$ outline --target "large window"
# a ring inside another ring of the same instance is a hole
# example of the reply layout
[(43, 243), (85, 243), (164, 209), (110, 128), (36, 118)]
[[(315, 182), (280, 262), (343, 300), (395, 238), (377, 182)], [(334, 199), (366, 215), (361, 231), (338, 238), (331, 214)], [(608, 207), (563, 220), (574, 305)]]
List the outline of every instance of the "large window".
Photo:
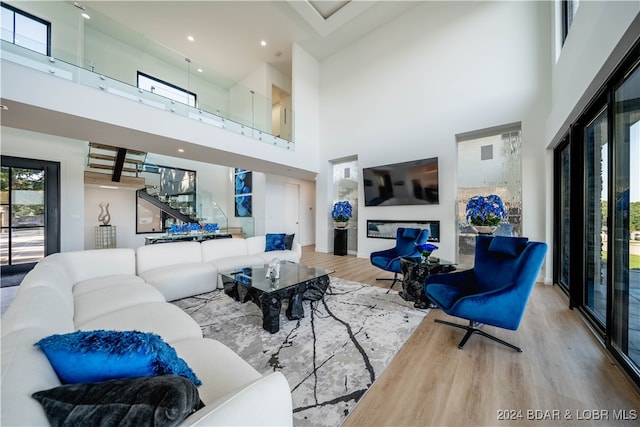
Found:
[(188, 105), (192, 107), (196, 107), (196, 94), (176, 86), (140, 72), (138, 72), (137, 79), (137, 86), (141, 89), (151, 92), (172, 100)]
[(579, 0), (561, 0), (562, 16), (562, 41), (563, 45), (567, 37), (572, 24), (579, 5)]
[(555, 149), (555, 203), (554, 280), (568, 289), (572, 307), (580, 309), (616, 359), (640, 385), (640, 167), (640, 64), (637, 59), (640, 55), (640, 42), (638, 42), (605, 83), (603, 87), (571, 126), (568, 138)]
[(18, 45), (45, 55), (50, 55), (50, 23), (6, 4), (1, 3), (1, 39), (17, 45)]

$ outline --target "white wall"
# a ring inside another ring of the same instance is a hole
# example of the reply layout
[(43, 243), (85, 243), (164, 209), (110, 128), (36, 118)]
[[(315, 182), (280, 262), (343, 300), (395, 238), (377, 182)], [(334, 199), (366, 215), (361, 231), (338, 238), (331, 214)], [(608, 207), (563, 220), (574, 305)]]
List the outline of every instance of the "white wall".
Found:
[(84, 199), (84, 178), (83, 173), (86, 160), (86, 144), (80, 141), (5, 127), (0, 128), (2, 142), (1, 151), (3, 155), (51, 161), (60, 162), (60, 183), (61, 251), (71, 251), (84, 249), (85, 218)]
[(523, 186), (525, 233), (536, 239), (544, 239), (544, 185), (540, 187), (537, 171), (544, 170), (544, 123), (549, 104), (550, 4), (543, 2), (424, 2), (321, 63), (320, 154), (320, 171), (317, 202), (318, 209), (317, 248), (326, 252), (331, 247), (330, 210), (330, 161), (356, 155), (360, 167), (433, 157), (439, 157), (440, 205), (427, 206), (387, 207), (364, 207), (361, 197), (359, 212), (358, 256), (367, 258), (371, 251), (389, 247), (389, 241), (366, 238), (366, 219), (441, 220), (440, 258), (455, 259), (456, 134), (521, 121), (523, 133)]
[[(294, 123), (293, 133), (296, 144), (296, 152), (300, 153), (301, 157), (307, 159), (308, 165), (315, 163), (316, 171), (324, 168), (319, 154), (320, 142), (320, 66), (317, 60), (297, 44), (293, 44), (292, 52), (293, 59), (292, 100)], [(316, 250), (327, 252), (326, 239), (319, 239), (323, 242), (319, 248), (318, 231), (327, 232), (326, 228), (316, 226), (326, 220), (324, 215), (325, 211), (324, 205), (318, 203), (331, 187), (318, 180), (308, 186), (301, 186), (301, 197), (303, 193), (302, 188), (308, 189), (303, 192), (311, 199), (311, 188), (315, 187), (314, 201), (308, 200), (303, 204), (302, 197), (300, 203), (301, 209), (308, 205), (312, 216), (304, 226), (301, 223), (301, 234), (299, 242), (304, 245), (316, 243)], [(309, 235), (303, 235), (302, 230), (309, 228)]]
[[(640, 12), (640, 1), (581, 1), (572, 25), (564, 45), (558, 53), (560, 35), (556, 34), (556, 55), (559, 59), (551, 66), (552, 90), (552, 104), (546, 127), (546, 139), (548, 143), (555, 144), (603, 83), (605, 78), (609, 75), (633, 42), (633, 36), (625, 46), (618, 46), (628, 30), (637, 39), (640, 28), (639, 16)], [(559, 10), (555, 8), (554, 20), (560, 20)]]
[[(266, 232), (283, 232), (297, 228), (295, 240), (299, 242), (302, 246), (315, 244), (315, 198), (316, 192), (314, 183), (275, 175), (267, 175), (266, 180), (266, 192), (265, 209), (266, 215), (265, 222)], [(299, 188), (298, 192), (299, 198), (297, 206), (288, 206), (286, 196), (286, 186), (291, 183)], [(296, 215), (299, 223), (297, 227), (293, 224), (286, 224), (287, 216), (283, 211), (288, 209), (297, 209)]]

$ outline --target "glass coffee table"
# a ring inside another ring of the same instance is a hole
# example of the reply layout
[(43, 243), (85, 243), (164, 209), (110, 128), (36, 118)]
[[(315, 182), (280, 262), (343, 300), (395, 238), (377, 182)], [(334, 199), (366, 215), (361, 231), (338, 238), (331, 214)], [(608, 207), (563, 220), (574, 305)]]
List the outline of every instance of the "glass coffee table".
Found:
[(295, 320), (304, 317), (303, 300), (318, 300), (322, 298), (330, 282), (329, 274), (335, 271), (305, 266), (297, 263), (281, 262), (279, 278), (274, 280), (266, 277), (267, 266), (244, 268), (221, 272), (225, 293), (240, 302), (252, 301), (259, 306), (263, 314), (263, 328), (271, 333), (278, 333), (280, 326), (279, 320), (283, 298), (289, 299), (286, 313), (288, 320)]

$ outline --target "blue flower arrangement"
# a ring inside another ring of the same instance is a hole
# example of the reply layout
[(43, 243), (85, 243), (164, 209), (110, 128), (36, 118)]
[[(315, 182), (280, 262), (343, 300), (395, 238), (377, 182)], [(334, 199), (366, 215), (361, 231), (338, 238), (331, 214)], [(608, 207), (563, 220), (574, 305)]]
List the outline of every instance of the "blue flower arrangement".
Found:
[(435, 245), (430, 243), (423, 243), (421, 244), (415, 244), (417, 250), (420, 252), (421, 256), (421, 263), (425, 264), (428, 263), (428, 260), (431, 254), (434, 250), (438, 249), (438, 246)]
[(428, 256), (432, 252), (437, 249), (439, 247), (435, 245), (430, 243), (424, 243), (422, 244), (416, 244), (416, 249), (424, 256)]
[(334, 221), (337, 222), (348, 222), (352, 215), (352, 206), (349, 201), (340, 201), (333, 204), (333, 209), (331, 214)]
[(204, 231), (208, 233), (214, 232), (219, 230), (218, 224), (216, 223), (205, 223), (204, 227)]
[(507, 216), (505, 208), (501, 199), (498, 195), (493, 194), (488, 196), (475, 196), (470, 199), (466, 206), (466, 219), (471, 225), (482, 226), (497, 226)]

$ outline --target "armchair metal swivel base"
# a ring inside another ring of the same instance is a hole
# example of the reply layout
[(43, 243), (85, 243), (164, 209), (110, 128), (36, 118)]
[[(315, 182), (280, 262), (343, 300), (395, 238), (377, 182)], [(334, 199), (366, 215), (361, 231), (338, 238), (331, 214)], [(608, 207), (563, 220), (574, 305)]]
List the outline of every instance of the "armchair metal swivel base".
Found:
[(392, 282), (387, 291), (387, 293), (389, 293), (397, 281), (398, 282), (403, 283), (403, 279), (398, 277), (398, 273), (396, 272), (394, 272), (394, 277), (392, 278), (376, 278), (376, 280), (385, 281), (392, 281)]
[(459, 328), (468, 331), (458, 345), (458, 349), (462, 349), (470, 337), (475, 333), (490, 339), (494, 341), (504, 345), (518, 352), (522, 352), (521, 348), (511, 344), (492, 335), (491, 335), (480, 329), (484, 325), (478, 322), (470, 321), (468, 326), (458, 324), (438, 319), (435, 319), (435, 322), (448, 325)]
[(476, 239), (474, 265), (473, 269), (445, 274), (430, 275), (425, 278), (424, 287), (425, 295), (448, 315), (469, 321), (468, 326), (437, 320), (435, 321), (462, 329), (467, 332), (458, 346), (461, 350), (472, 335), (479, 334), (519, 352), (523, 350), (480, 330), (482, 324), (515, 331), (519, 327), (539, 272), (543, 264), (547, 250), (547, 243), (529, 241), (526, 237), (484, 236), (480, 235)]

